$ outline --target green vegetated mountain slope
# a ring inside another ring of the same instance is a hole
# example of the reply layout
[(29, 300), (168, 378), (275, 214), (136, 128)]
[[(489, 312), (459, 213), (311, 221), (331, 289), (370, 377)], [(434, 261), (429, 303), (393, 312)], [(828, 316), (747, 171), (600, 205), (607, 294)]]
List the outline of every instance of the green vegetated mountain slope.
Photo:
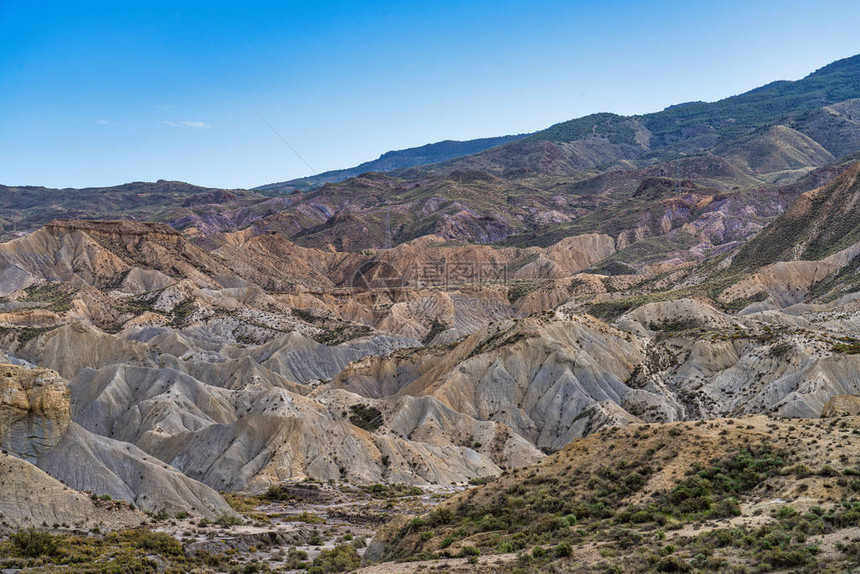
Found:
[[(695, 152), (710, 148), (719, 143), (746, 135), (753, 130), (764, 127), (793, 114), (799, 114), (855, 98), (860, 97), (860, 57), (856, 56), (832, 63), (797, 81), (778, 81), (742, 94), (711, 103), (693, 102), (672, 106), (660, 112), (633, 117), (652, 135), (651, 150), (667, 148), (672, 151)], [(583, 128), (581, 119), (554, 126), (531, 137), (536, 140), (569, 141), (583, 137)], [(634, 140), (632, 132), (621, 128), (613, 129), (607, 126), (593, 131), (624, 134), (615, 136), (616, 141), (630, 143)], [(623, 118), (607, 124), (623, 124)], [(796, 126), (802, 129), (803, 124), (798, 122)]]
[[(832, 63), (797, 81), (778, 81), (743, 94), (711, 103), (695, 102), (676, 105), (656, 113), (627, 117), (606, 113), (595, 114), (561, 123), (509, 144), (439, 166), (427, 166), (427, 170), (447, 169), (451, 166), (486, 169), (494, 173), (538, 173), (562, 175), (624, 161), (653, 162), (687, 154), (698, 154), (722, 146), (736, 147), (744, 162), (755, 161), (764, 146), (801, 148), (782, 152), (791, 155), (809, 156), (808, 161), (817, 161), (829, 155), (839, 157), (855, 150), (855, 123), (856, 98), (860, 97), (860, 55)], [(757, 132), (761, 141), (752, 147), (748, 143), (749, 136)], [(802, 135), (795, 135), (785, 129), (772, 130), (773, 125), (780, 125)], [(834, 136), (840, 129), (845, 133), (840, 137)]]
[(786, 213), (741, 249), (733, 261), (734, 267), (751, 268), (779, 261), (804, 260), (818, 260), (848, 247), (860, 240), (860, 164), (854, 164), (830, 184), (802, 194)]

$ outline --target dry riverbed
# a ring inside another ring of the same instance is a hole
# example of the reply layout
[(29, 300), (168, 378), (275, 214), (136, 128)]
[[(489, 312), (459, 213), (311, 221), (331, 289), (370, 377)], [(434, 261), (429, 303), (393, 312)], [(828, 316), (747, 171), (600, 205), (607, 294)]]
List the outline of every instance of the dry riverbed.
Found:
[(266, 564), (271, 569), (280, 572), (301, 572), (323, 552), (344, 545), (351, 546), (362, 557), (375, 531), (383, 524), (399, 514), (415, 515), (426, 512), (443, 500), (460, 491), (466, 487), (417, 487), (378, 485), (370, 487), (358, 487), (346, 484), (330, 484), (304, 482), (286, 484), (257, 496), (228, 495), (228, 500), (241, 515), (239, 520), (222, 519), (216, 523), (191, 517), (158, 522), (154, 529), (171, 535), (181, 542), (186, 554), (201, 552), (227, 555), (240, 564)]

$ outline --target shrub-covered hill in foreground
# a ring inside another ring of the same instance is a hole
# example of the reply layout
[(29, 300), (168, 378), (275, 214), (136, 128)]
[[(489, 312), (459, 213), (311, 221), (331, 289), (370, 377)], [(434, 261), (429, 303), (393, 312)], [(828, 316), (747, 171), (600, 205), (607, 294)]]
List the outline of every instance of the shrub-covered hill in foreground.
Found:
[(493, 482), (451, 498), (426, 515), (394, 521), (377, 534), (367, 555), (372, 558), (417, 560), (453, 556), (466, 557), (474, 571), (545, 572), (679, 572), (702, 571), (742, 572), (791, 571), (844, 572), (860, 567), (860, 470), (856, 437), (860, 432), (860, 418), (849, 416), (804, 420), (779, 420), (757, 417), (665, 424), (637, 425), (608, 429), (574, 442), (536, 466), (509, 471)]

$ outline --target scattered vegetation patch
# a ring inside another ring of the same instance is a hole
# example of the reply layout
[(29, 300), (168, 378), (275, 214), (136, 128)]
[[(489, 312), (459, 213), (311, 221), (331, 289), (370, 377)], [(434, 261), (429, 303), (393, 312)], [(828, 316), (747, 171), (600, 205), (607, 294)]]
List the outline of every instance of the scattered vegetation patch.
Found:
[(166, 533), (143, 530), (137, 532), (137, 534), (132, 540), (133, 545), (138, 548), (165, 556), (178, 556), (182, 555), (182, 546), (175, 538)]
[(532, 282), (516, 283), (508, 285), (507, 297), (510, 303), (512, 304), (529, 294), (537, 290), (540, 286), (540, 282), (530, 281)]
[(308, 570), (308, 574), (325, 574), (341, 572), (346, 572), (354, 570), (360, 566), (361, 561), (355, 549), (350, 545), (339, 545), (331, 549), (323, 550), (318, 557), (314, 559), (312, 564)]
[(832, 351), (835, 353), (852, 354), (860, 354), (860, 340), (850, 337), (840, 337), (838, 343), (835, 343), (832, 347)]
[(289, 482), (270, 486), (264, 494), (260, 495), (260, 499), (267, 502), (306, 502), (314, 504), (320, 504), (324, 503), (328, 500), (328, 496), (321, 490), (318, 484), (311, 480), (307, 480), (303, 482)]
[(153, 312), (162, 313), (154, 308), (154, 304), (158, 297), (159, 292), (151, 292), (146, 294), (117, 298), (114, 302), (114, 306), (116, 310), (122, 313), (130, 313), (137, 315), (147, 312)]
[(748, 297), (744, 297), (738, 298), (726, 303), (721, 303), (719, 307), (728, 312), (737, 312), (755, 303), (763, 302), (770, 296), (766, 291), (761, 291)]
[(430, 329), (426, 336), (422, 339), (422, 344), (426, 345), (430, 343), (436, 336), (445, 331), (448, 327), (446, 324), (433, 318)]
[(295, 514), (284, 514), (280, 516), (280, 519), (285, 522), (298, 522), (310, 524), (323, 524), (327, 522), (323, 517), (309, 512), (302, 512)]
[(262, 503), (261, 497), (243, 495), (238, 493), (228, 492), (221, 492), (222, 496), (227, 503), (236, 511), (242, 513), (249, 513)]
[(173, 308), (169, 325), (173, 327), (180, 327), (186, 324), (189, 319), (196, 310), (196, 305), (193, 298), (185, 298)]
[(58, 545), (54, 536), (49, 533), (30, 528), (30, 529), (19, 531), (11, 534), (10, 541), (18, 552), (23, 556), (30, 558), (36, 558), (42, 556), (52, 556), (57, 553)]
[(768, 478), (777, 474), (785, 464), (782, 453), (770, 446), (762, 446), (745, 448), (734, 454), (721, 460), (713, 461), (710, 466), (704, 467), (698, 463), (694, 463), (689, 476), (660, 498), (659, 502), (641, 506), (631, 506), (615, 520), (622, 522), (656, 522), (664, 524), (671, 518), (685, 522), (695, 519), (724, 518), (740, 515), (739, 499), (743, 494), (748, 494)]
[(608, 259), (593, 268), (593, 273), (610, 276), (631, 275), (637, 274), (637, 270), (630, 265), (622, 261), (614, 259)]
[(18, 328), (14, 327), (0, 327), (0, 337), (10, 333), (15, 337), (19, 344), (24, 344), (31, 340), (51, 331), (57, 327), (51, 326), (47, 327), (22, 327)]
[(680, 299), (690, 295), (690, 291), (685, 289), (679, 289), (670, 291), (661, 291), (643, 294), (622, 298), (599, 302), (591, 305), (588, 310), (588, 313), (595, 317), (608, 321), (617, 318), (625, 313), (648, 303)]
[(236, 526), (242, 524), (242, 519), (236, 515), (230, 514), (224, 514), (215, 519), (215, 524), (224, 527)]
[[(601, 456), (588, 458), (587, 467), (577, 466), (577, 456), (561, 457), (551, 464), (552, 471), (535, 467), (515, 470), (516, 480), (501, 478), (489, 486), (464, 493), (423, 516), (416, 517), (392, 534), (386, 559), (408, 559), (516, 552), (522, 571), (550, 571), (589, 570), (577, 561), (577, 548), (597, 548), (607, 564), (618, 565), (617, 572), (769, 571), (806, 569), (820, 562), (815, 536), (860, 524), (860, 502), (845, 502), (830, 510), (799, 511), (788, 505), (773, 509), (773, 520), (728, 528), (721, 527), (741, 514), (741, 505), (751, 501), (773, 499), (773, 485), (797, 480), (797, 465), (786, 464), (795, 455), (743, 434), (736, 445), (715, 459), (692, 462), (670, 485), (663, 482), (666, 475), (655, 477), (661, 466), (678, 456), (667, 437), (679, 435), (670, 433), (649, 436), (649, 427), (641, 426), (634, 431), (606, 430), (603, 439), (619, 445), (651, 440), (649, 448), (619, 450), (616, 459), (603, 461)], [(835, 572), (853, 559), (853, 549), (846, 547), (845, 557), (836, 562)], [(830, 481), (845, 480), (842, 473), (835, 470)], [(698, 442), (709, 432), (704, 429), (690, 440)]]
[(323, 345), (332, 346), (340, 344), (351, 340), (370, 335), (372, 331), (370, 327), (364, 325), (342, 324), (335, 327), (323, 329), (319, 334), (313, 336), (314, 340)]
[(390, 484), (382, 484), (379, 483), (361, 488), (375, 498), (396, 498), (421, 495), (423, 492), (420, 488), (400, 483)]
[(41, 303), (45, 304), (45, 309), (58, 313), (62, 313), (71, 309), (71, 302), (75, 294), (75, 292), (67, 282), (50, 282), (44, 284), (26, 289), (26, 296), (20, 300), (24, 302)]
[(372, 406), (357, 403), (349, 407), (350, 412), (349, 419), (352, 424), (369, 432), (374, 432), (380, 428), (384, 422), (382, 414), (378, 409)]
[(116, 531), (105, 535), (53, 534), (32, 529), (12, 533), (6, 540), (0, 542), (0, 569), (36, 571), (43, 572), (73, 572), (77, 574), (86, 574), (122, 572), (178, 574), (184, 572), (232, 571), (240, 572), (239, 562), (234, 558), (221, 553), (198, 552), (192, 555), (186, 555), (180, 542), (169, 534), (140, 528)]

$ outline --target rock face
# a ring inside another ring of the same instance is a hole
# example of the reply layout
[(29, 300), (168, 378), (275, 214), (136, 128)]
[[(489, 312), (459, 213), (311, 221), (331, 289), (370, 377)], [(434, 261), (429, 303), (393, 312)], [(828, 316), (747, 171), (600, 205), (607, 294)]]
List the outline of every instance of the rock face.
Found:
[[(654, 389), (635, 389), (628, 386), (637, 364), (644, 362), (646, 343), (592, 318), (580, 316), (572, 317), (562, 314), (552, 319), (532, 319), (502, 322), (489, 326), (466, 338), (443, 356), (431, 349), (425, 352), (426, 358), (403, 357), (379, 358), (352, 364), (332, 384), (360, 392), (387, 392), (394, 397), (432, 397), (449, 408), (479, 420), (504, 423), (516, 433), (541, 449), (556, 450), (574, 438), (587, 434), (604, 425), (622, 424), (639, 419), (628, 411), (639, 405), (646, 405), (673, 421), (682, 409), (671, 395), (661, 395)], [(369, 380), (378, 380), (380, 384), (374, 387)]]
[(43, 368), (34, 369), (8, 364), (0, 364), (0, 449), (32, 462), (58, 444), (70, 424), (70, 392), (65, 383), (55, 371)]
[[(558, 449), (577, 436), (584, 434), (589, 426), (581, 415), (588, 406), (604, 401), (622, 404), (631, 390), (624, 382), (631, 376), (636, 363), (642, 361), (641, 348), (636, 342), (628, 342), (624, 335), (587, 318), (547, 322), (530, 320), (497, 324), (483, 330), (468, 338), (434, 368), (400, 391), (401, 395), (431, 395), (454, 409), (480, 419), (504, 422), (539, 448)], [(664, 402), (658, 397), (654, 397), (655, 402)]]
[(37, 364), (53, 367), (64, 377), (69, 379), (85, 368), (98, 368), (104, 365), (120, 362), (135, 365), (155, 365), (149, 350), (145, 345), (111, 336), (83, 323), (69, 323), (51, 332), (51, 336), (33, 339), (18, 351), (18, 355)]
[(95, 501), (89, 496), (73, 490), (26, 461), (0, 452), (0, 531), (36, 527), (64, 525), (68, 527), (89, 528), (96, 526), (104, 530), (137, 526), (146, 520), (146, 516), (114, 502)]
[(845, 416), (855, 416), (860, 415), (860, 396), (852, 395), (835, 395), (828, 400), (823, 409), (821, 414), (822, 418), (838, 417)]
[(680, 301), (648, 304), (619, 319), (617, 325), (650, 340), (652, 357), (637, 374), (637, 385), (661, 384), (667, 389), (673, 389), (685, 407), (684, 418), (728, 416), (764, 412), (790, 417), (819, 417), (830, 398), (839, 395), (860, 395), (860, 357), (850, 353), (851, 349), (840, 342), (846, 332), (857, 333), (850, 325), (816, 324), (775, 311), (732, 317), (698, 301)]
[(695, 299), (648, 303), (615, 320), (613, 327), (599, 321), (558, 311), (554, 318), (531, 319), (494, 324), (461, 341), (445, 354), (431, 348), (419, 353), (370, 358), (351, 364), (331, 384), (377, 399), (389, 396), (431, 396), (455, 410), (479, 419), (503, 422), (538, 447), (551, 450), (603, 427), (640, 421), (657, 422), (764, 412), (793, 417), (819, 417), (832, 396), (860, 394), (860, 356), (840, 352), (840, 335), (858, 332), (852, 322), (817, 326), (777, 312), (733, 317)]
[[(212, 287), (220, 285), (213, 277), (234, 283), (242, 283), (225, 265), (189, 243), (168, 225), (121, 221), (101, 222), (66, 220), (55, 220), (39, 230), (24, 237), (0, 245), (0, 295), (4, 296), (19, 290), (48, 281), (64, 281), (80, 286), (85, 285), (103, 288), (120, 284), (131, 273), (130, 285), (132, 290), (164, 284), (164, 276), (174, 277), (174, 281), (185, 278), (198, 282), (202, 286)], [(148, 273), (133, 270), (144, 268)]]
[(153, 458), (132, 445), (90, 433), (73, 422), (55, 448), (41, 456), (38, 461), (39, 467), (74, 489), (109, 495), (114, 499), (127, 501), (142, 509), (155, 512), (164, 511), (172, 515), (183, 511), (193, 515), (212, 519), (225, 514), (231, 514), (232, 510), (219, 494), (209, 487), (190, 478), (178, 470)]
[[(231, 262), (231, 267), (245, 279), (273, 291), (291, 291), (299, 284), (316, 291), (340, 287), (359, 287), (371, 285), (381, 269), (400, 285), (436, 287), (444, 283), (446, 287), (509, 279), (559, 278), (566, 277), (615, 253), (615, 240), (608, 235), (594, 233), (566, 237), (546, 248), (535, 247), (521, 248), (480, 245), (448, 245), (444, 237), (428, 235), (406, 242), (391, 249), (373, 249), (360, 252), (337, 252), (299, 246), (276, 234), (250, 235), (242, 231), (218, 239), (222, 244), (212, 253)], [(291, 273), (284, 275), (283, 269), (289, 269)], [(356, 281), (357, 277), (363, 277), (363, 281)]]
[[(258, 489), (283, 480), (310, 477), (320, 480), (339, 479), (365, 484), (383, 481), (446, 484), (497, 473), (502, 466), (527, 464), (542, 457), (534, 447), (499, 424), (480, 422), (436, 403), (415, 404), (369, 401), (345, 391), (328, 391), (312, 399), (283, 388), (261, 384), (229, 389), (207, 384), (177, 370), (114, 365), (97, 371), (85, 370), (71, 382), (77, 422), (92, 432), (135, 444), (151, 455), (183, 471), (187, 475), (218, 489)], [(377, 424), (363, 428), (351, 418), (356, 405), (379, 410), (381, 417)], [(474, 447), (486, 440), (486, 448)], [(435, 427), (430, 421), (433, 416), (438, 422)], [(428, 436), (434, 427), (438, 434)]]
[[(147, 508), (185, 501), (188, 508), (212, 507), (212, 491), (203, 492), (171, 473), (173, 468), (216, 489), (259, 489), (283, 480), (311, 477), (319, 480), (346, 479), (356, 483), (397, 482), (449, 484), (498, 473), (501, 469), (531, 463), (543, 456), (533, 445), (502, 423), (476, 420), (431, 398), (375, 401), (325, 385), (311, 393), (311, 385), (334, 375), (352, 360), (399, 351), (405, 341), (388, 337), (372, 337), (327, 347), (295, 333), (256, 347), (204, 351), (207, 342), (190, 333), (184, 338), (169, 330), (150, 328), (130, 333), (128, 338), (111, 336), (77, 322), (30, 340), (18, 352), (36, 363), (53, 365), (75, 375), (69, 383), (74, 421), (58, 447), (38, 460), (38, 465), (77, 488), (107, 493)], [(352, 409), (367, 407), (383, 413), (378, 425), (366, 428), (353, 420)]]

